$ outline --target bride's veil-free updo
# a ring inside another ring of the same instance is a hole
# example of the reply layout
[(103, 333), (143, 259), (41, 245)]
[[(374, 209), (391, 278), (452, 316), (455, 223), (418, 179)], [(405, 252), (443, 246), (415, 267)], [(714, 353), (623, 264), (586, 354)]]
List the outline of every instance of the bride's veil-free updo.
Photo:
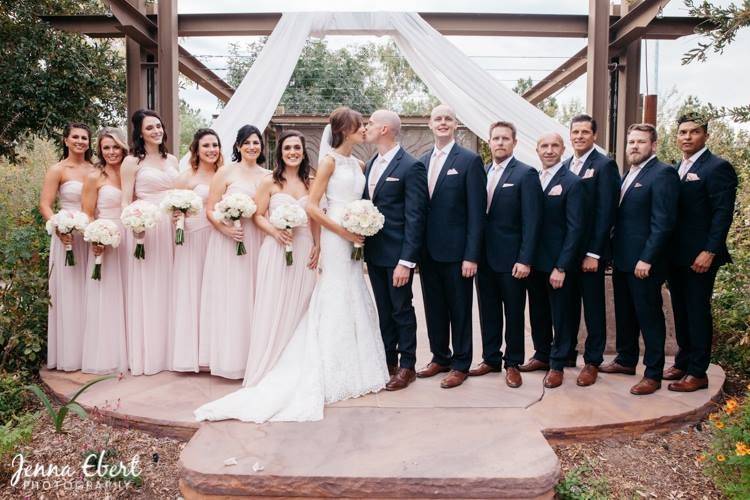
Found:
[(329, 117), (329, 122), (326, 126), (321, 137), (318, 160), (320, 162), (325, 155), (331, 153), (335, 148), (340, 146), (348, 135), (358, 130), (362, 122), (362, 115), (358, 112), (346, 106), (341, 106), (333, 111)]

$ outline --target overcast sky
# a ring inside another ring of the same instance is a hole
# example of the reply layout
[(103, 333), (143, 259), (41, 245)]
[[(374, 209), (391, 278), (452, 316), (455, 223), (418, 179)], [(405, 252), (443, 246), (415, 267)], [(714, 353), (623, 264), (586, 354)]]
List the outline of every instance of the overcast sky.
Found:
[[(707, 63), (694, 63), (682, 67), (680, 60), (683, 53), (697, 45), (698, 37), (690, 36), (673, 41), (659, 41), (658, 46), (658, 79), (656, 73), (656, 41), (646, 41), (642, 59), (641, 90), (662, 95), (675, 88), (680, 96), (694, 95), (718, 105), (732, 106), (750, 103), (748, 56), (750, 49), (750, 30), (744, 28), (723, 55), (712, 55)], [(423, 1), (415, 0), (381, 0), (374, 2), (355, 0), (330, 0), (313, 2), (309, 0), (257, 0), (250, 2), (243, 0), (179, 0), (179, 13), (325, 11), (389, 11), (587, 14), (589, 0), (466, 0), (459, 2), (452, 0)], [(503, 37), (448, 37), (451, 42), (509, 87), (519, 78), (540, 79), (585, 45), (586, 39)], [(194, 37), (181, 39), (181, 43), (223, 78), (226, 61), (215, 56), (228, 54), (228, 44), (255, 40), (255, 37)], [(181, 95), (191, 106), (199, 108), (207, 118), (217, 111), (216, 99), (208, 92), (193, 87), (181, 90)], [(585, 103), (586, 76), (584, 75), (555, 95), (562, 104), (578, 99)], [(336, 36), (327, 38), (330, 47), (338, 47), (378, 40), (374, 37), (350, 37)], [(672, 0), (663, 13), (668, 16), (688, 15), (682, 0)], [(732, 0), (714, 0), (715, 4), (728, 5)]]

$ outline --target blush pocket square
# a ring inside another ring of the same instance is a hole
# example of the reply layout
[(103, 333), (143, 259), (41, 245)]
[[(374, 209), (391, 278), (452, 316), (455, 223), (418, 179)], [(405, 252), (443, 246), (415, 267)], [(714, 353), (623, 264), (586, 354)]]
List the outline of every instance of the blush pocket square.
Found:
[(592, 168), (588, 168), (590, 169), (587, 169), (583, 177), (583, 179), (588, 179), (593, 177), (595, 173), (595, 170)]
[(699, 181), (700, 179), (700, 178), (697, 174), (693, 173), (688, 173), (686, 177), (686, 181)]
[(449, 169), (446, 175), (457, 175), (458, 173), (458, 171), (456, 169), (452, 168), (450, 169)]
[(392, 177), (388, 177), (384, 180), (386, 180), (386, 182), (396, 182), (400, 180), (399, 178)]
[(562, 193), (562, 186), (559, 184), (550, 189), (548, 196), (560, 196)]
[(513, 183), (504, 183), (502, 186), (502, 188), (511, 187), (515, 186), (514, 185)]
[(636, 184), (632, 187), (637, 188), (643, 187), (642, 186), (642, 184), (640, 183), (634, 183)]

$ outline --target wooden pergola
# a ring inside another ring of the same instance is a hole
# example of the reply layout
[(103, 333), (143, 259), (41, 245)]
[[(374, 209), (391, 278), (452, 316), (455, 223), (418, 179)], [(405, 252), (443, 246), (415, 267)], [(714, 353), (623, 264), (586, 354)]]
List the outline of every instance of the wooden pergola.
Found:
[[(523, 97), (535, 104), (566, 86), (584, 73), (588, 73), (586, 110), (601, 124), (597, 143), (616, 153), (618, 164), (623, 165), (625, 130), (629, 124), (642, 120), (640, 88), (641, 39), (675, 39), (692, 34), (703, 19), (686, 17), (661, 17), (661, 10), (671, 0), (641, 0), (633, 3), (611, 4), (609, 0), (589, 0), (589, 15), (507, 14), (475, 13), (419, 13), (427, 22), (444, 35), (457, 36), (489, 36), (587, 38), (588, 45), (526, 92)], [(55, 28), (97, 38), (126, 37), (127, 83), (127, 116), (137, 109), (146, 107), (157, 110), (162, 117), (169, 137), (171, 151), (178, 151), (178, 77), (181, 73), (226, 103), (235, 90), (177, 43), (179, 37), (218, 36), (247, 36), (270, 35), (282, 13), (177, 14), (177, 0), (159, 0), (155, 10), (143, 0), (107, 0), (113, 16), (41, 16)]]

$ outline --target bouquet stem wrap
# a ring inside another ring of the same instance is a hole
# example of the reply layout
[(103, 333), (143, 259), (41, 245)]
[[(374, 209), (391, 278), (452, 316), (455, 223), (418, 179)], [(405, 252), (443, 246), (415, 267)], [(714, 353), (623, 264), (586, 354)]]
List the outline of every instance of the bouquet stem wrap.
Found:
[(351, 255), (352, 260), (361, 260), (363, 259), (364, 251), (364, 245), (362, 245), (354, 243)]
[(99, 255), (95, 257), (95, 263), (91, 279), (97, 280), (101, 280), (101, 267), (103, 260), (103, 255)]
[(185, 241), (185, 234), (184, 230), (185, 226), (185, 211), (180, 211), (176, 222), (175, 245), (183, 245)]
[(75, 266), (75, 258), (72, 245), (70, 244), (66, 244), (65, 247), (66, 252), (65, 261), (65, 265), (68, 266)]
[[(239, 255), (244, 255), (247, 253), (246, 248), (243, 241), (239, 241), (236, 246), (237, 252), (236, 250), (236, 255), (241, 256)], [(240, 219), (234, 219), (233, 222), (233, 226), (238, 229), (241, 228), (241, 223)]]
[(145, 235), (140, 235), (135, 237), (136, 244), (135, 248), (134, 257), (137, 259), (145, 259)]

